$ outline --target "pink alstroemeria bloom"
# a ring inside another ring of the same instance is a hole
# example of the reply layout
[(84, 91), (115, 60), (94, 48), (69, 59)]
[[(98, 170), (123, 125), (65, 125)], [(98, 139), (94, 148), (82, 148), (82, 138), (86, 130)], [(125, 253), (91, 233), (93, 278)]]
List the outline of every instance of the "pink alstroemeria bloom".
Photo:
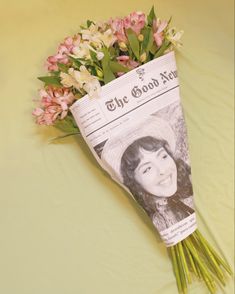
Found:
[(41, 99), (41, 108), (37, 108), (33, 111), (32, 115), (36, 116), (36, 123), (40, 124), (41, 125), (53, 125), (59, 115), (60, 119), (64, 119), (68, 113), (69, 107), (73, 102), (75, 98), (72, 92), (65, 88), (59, 88), (47, 87), (49, 88), (40, 90), (39, 94)]
[(139, 35), (141, 30), (145, 25), (145, 14), (142, 12), (133, 12), (128, 16), (124, 18), (124, 26), (126, 29), (130, 28), (138, 35)]
[(74, 47), (79, 45), (81, 37), (80, 35), (77, 35), (72, 38), (73, 37), (69, 37), (65, 38), (64, 42), (59, 45), (58, 49), (56, 54), (47, 58), (46, 65), (48, 71), (54, 71), (58, 70), (57, 62), (61, 63), (66, 64), (69, 62), (68, 55), (71, 54)]
[(156, 43), (156, 44), (159, 48), (161, 46), (163, 42), (164, 36), (163, 32), (166, 27), (167, 27), (168, 22), (164, 20), (162, 21), (159, 19), (155, 20), (153, 22), (154, 39)]
[(123, 19), (119, 18), (114, 19), (113, 21), (112, 17), (109, 21), (110, 26), (113, 33), (117, 39), (118, 42), (122, 42), (127, 43), (127, 39), (124, 28), (124, 23)]
[[(130, 69), (133, 69), (139, 66), (140, 64), (137, 62), (129, 58), (131, 57), (125, 55), (117, 57), (118, 63), (119, 63), (124, 66)], [(120, 76), (124, 74), (124, 72), (118, 72), (117, 75)]]

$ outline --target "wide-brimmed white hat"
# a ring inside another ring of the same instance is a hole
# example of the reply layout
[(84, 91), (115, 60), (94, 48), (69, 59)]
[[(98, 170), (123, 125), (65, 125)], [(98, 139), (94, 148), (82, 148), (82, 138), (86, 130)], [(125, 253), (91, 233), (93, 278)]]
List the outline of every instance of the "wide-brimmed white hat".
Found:
[(121, 159), (123, 154), (127, 148), (129, 146), (138, 139), (143, 137), (150, 136), (158, 139), (167, 141), (168, 145), (174, 155), (176, 142), (174, 133), (168, 122), (162, 119), (152, 116), (145, 120), (140, 123), (138, 122), (133, 125), (133, 123), (129, 125), (127, 129), (123, 130), (113, 137), (110, 138), (106, 143), (102, 151), (101, 158), (102, 162), (111, 175), (117, 180), (122, 183), (123, 181), (120, 168), (121, 166)]

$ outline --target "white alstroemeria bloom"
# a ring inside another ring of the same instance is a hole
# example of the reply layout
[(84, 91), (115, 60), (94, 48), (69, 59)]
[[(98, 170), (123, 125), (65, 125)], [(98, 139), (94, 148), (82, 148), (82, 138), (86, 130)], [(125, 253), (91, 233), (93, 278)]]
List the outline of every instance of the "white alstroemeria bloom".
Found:
[[(82, 35), (82, 39), (87, 41), (91, 44), (97, 49), (102, 47), (102, 45), (105, 45), (107, 47), (109, 47), (113, 45), (113, 44), (116, 40), (116, 38), (110, 28), (105, 31), (102, 31), (100, 24), (91, 24), (89, 28), (81, 31)], [(106, 25), (103, 24), (103, 29), (104, 29)]]
[[(91, 59), (90, 52), (91, 51), (93, 51), (95, 53), (98, 60), (102, 60), (104, 56), (103, 52), (96, 50), (91, 46), (90, 46), (88, 42), (84, 42), (83, 45), (76, 47), (73, 50), (73, 54), (71, 54), (72, 57), (77, 58), (82, 58), (87, 60)], [(100, 46), (101, 48), (101, 43)]]
[(113, 45), (116, 40), (116, 38), (113, 33), (111, 29), (106, 30), (102, 35), (101, 33), (101, 40), (106, 47), (108, 48)]
[(68, 74), (64, 73), (60, 73), (61, 81), (62, 85), (66, 87), (73, 87), (79, 90), (84, 89), (88, 94), (91, 98), (98, 98), (101, 90), (101, 87), (99, 82), (97, 78), (90, 73), (84, 65), (82, 65), (79, 71), (75, 70), (71, 68), (68, 70)]
[(82, 39), (88, 41), (89, 41), (89, 43), (93, 44), (96, 48), (100, 48), (101, 44), (101, 32), (99, 32), (99, 28), (98, 25), (92, 23), (88, 29), (84, 29), (81, 31), (82, 35)]
[(98, 25), (99, 31), (101, 31), (102, 32), (106, 30), (108, 25), (108, 23), (104, 21), (99, 21), (97, 22), (96, 23), (97, 27)]
[(91, 80), (93, 76), (91, 74), (83, 64), (81, 67), (80, 65), (80, 68), (78, 80), (80, 83), (80, 84), (84, 85), (87, 82)]
[(79, 44), (79, 46), (74, 47), (72, 51), (73, 53), (72, 57), (78, 58), (87, 59), (85, 60), (91, 59), (90, 52), (90, 51), (92, 48), (89, 44), (89, 42), (83, 42)]
[(81, 66), (80, 69), (80, 78), (79, 80), (82, 85), (83, 85), (83, 89), (87, 92), (91, 99), (92, 98), (96, 98), (99, 96), (101, 89), (101, 88), (100, 84), (98, 80), (95, 76), (91, 75), (89, 71), (87, 70), (85, 66)]
[(62, 85), (66, 87), (72, 87), (72, 86), (78, 90), (80, 90), (82, 88), (82, 84), (80, 83), (79, 78), (80, 73), (72, 68), (71, 68), (68, 70), (68, 74), (62, 72), (60, 73), (61, 81)]
[(94, 76), (91, 80), (84, 84), (83, 88), (88, 94), (90, 98), (94, 98), (95, 99), (100, 97), (101, 87), (99, 82)]
[(170, 41), (176, 48), (180, 48), (182, 45), (182, 43), (180, 41), (181, 38), (184, 32), (185, 31), (181, 31), (183, 30), (177, 32), (175, 28), (170, 28), (166, 33), (166, 39)]

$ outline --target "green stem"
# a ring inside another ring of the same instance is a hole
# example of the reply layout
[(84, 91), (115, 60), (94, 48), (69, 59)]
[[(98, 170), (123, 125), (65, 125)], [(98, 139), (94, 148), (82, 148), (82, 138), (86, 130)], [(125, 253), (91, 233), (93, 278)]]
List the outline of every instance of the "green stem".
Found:
[(184, 248), (186, 252), (186, 254), (187, 256), (192, 269), (192, 270), (197, 277), (199, 277), (196, 269), (195, 264), (193, 260), (193, 258), (190, 252), (184, 242), (184, 239), (182, 242)]
[(211, 266), (211, 267), (215, 274), (223, 285), (225, 286), (225, 282), (223, 273), (221, 269), (215, 259), (213, 255), (210, 251), (206, 244), (201, 239), (196, 236), (196, 234), (192, 234), (192, 238), (193, 238), (196, 243), (197, 241), (198, 246), (204, 251), (204, 254), (208, 262)]
[(185, 273), (185, 275), (189, 284), (191, 284), (192, 280), (191, 282), (191, 278), (188, 268), (185, 256), (182, 244), (180, 241), (177, 245), (178, 245), (180, 255), (182, 263)]
[(201, 239), (204, 244), (206, 244), (209, 249), (214, 256), (218, 263), (222, 265), (227, 272), (231, 275), (232, 275), (232, 271), (228, 263), (222, 259), (219, 255), (215, 250), (209, 243), (202, 235), (199, 231), (198, 228), (195, 232), (200, 239)]
[(54, 138), (50, 139), (50, 142), (54, 142), (54, 141), (62, 139), (70, 136), (81, 135), (81, 133), (79, 132), (72, 132), (74, 133), (69, 133), (64, 135), (58, 136)]
[(173, 247), (170, 247), (170, 251), (171, 253), (173, 266), (176, 278), (178, 290), (180, 294), (182, 291), (181, 279), (180, 278), (179, 269), (177, 263), (176, 253), (175, 250), (175, 246), (171, 246)]
[(185, 241), (186, 245), (193, 256), (200, 269), (202, 276), (208, 288), (211, 293), (215, 293), (214, 279), (213, 278), (204, 265), (202, 260), (200, 258), (195, 248), (190, 239), (191, 238), (186, 238)]
[(175, 247), (176, 251), (176, 255), (178, 267), (179, 269), (180, 275), (182, 286), (182, 290), (184, 294), (187, 293), (187, 284), (185, 274), (183, 267), (182, 262), (180, 255), (178, 244), (176, 244)]
[(194, 258), (193, 257), (195, 264), (198, 275), (200, 281), (202, 278), (202, 274), (199, 266)]

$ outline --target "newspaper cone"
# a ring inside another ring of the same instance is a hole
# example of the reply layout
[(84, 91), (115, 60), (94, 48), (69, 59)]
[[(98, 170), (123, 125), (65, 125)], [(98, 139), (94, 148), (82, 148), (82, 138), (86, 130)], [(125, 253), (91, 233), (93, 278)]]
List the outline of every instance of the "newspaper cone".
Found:
[[(187, 286), (191, 281), (190, 271), (194, 272), (199, 278), (203, 277), (211, 293), (215, 293), (215, 282), (213, 274), (224, 284), (224, 274), (220, 266), (222, 266), (231, 274), (230, 268), (217, 254), (197, 230), (196, 217), (193, 204), (193, 194), (190, 163), (188, 148), (186, 127), (180, 100), (179, 87), (174, 51), (153, 60), (131, 71), (102, 87), (101, 99), (90, 99), (87, 95), (72, 105), (71, 111), (84, 138), (100, 165), (109, 173), (111, 177), (130, 193), (147, 214), (160, 235), (163, 241), (170, 249), (179, 291), (185, 293)], [(210, 270), (205, 265), (208, 261)]]

